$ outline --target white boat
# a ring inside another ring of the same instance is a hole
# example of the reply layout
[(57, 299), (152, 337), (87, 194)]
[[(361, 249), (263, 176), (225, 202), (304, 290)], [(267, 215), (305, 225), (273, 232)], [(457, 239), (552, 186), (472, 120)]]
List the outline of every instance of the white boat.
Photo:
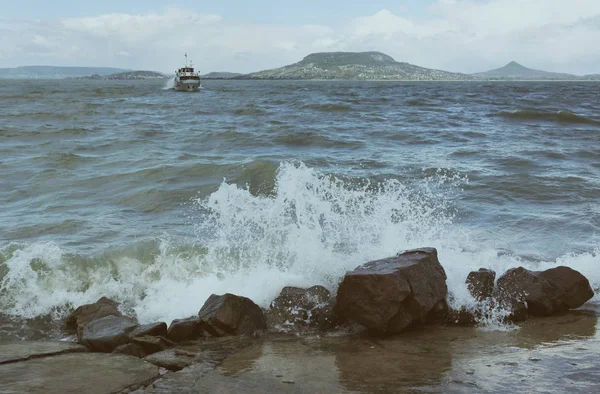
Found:
[(201, 83), (199, 73), (195, 72), (191, 61), (188, 66), (187, 53), (185, 55), (186, 61), (184, 67), (178, 69), (175, 74), (173, 89), (179, 91), (198, 91)]

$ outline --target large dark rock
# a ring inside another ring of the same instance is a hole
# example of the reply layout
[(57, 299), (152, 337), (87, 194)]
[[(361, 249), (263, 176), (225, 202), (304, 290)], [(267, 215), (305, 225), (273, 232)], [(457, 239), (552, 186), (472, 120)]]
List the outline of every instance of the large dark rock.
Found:
[(204, 332), (205, 332), (203, 323), (196, 317), (192, 317), (184, 319), (174, 319), (168, 329), (167, 336), (168, 339), (175, 342), (179, 342), (196, 339), (204, 336)]
[(292, 287), (284, 287), (279, 296), (272, 301), (267, 316), (267, 322), (270, 327), (277, 326), (284, 328), (288, 327), (299, 328), (318, 325), (320, 317), (324, 317), (327, 313), (325, 309), (326, 305), (330, 298), (330, 293), (324, 286), (313, 286), (307, 289)]
[(132, 338), (144, 336), (160, 336), (167, 337), (167, 327), (166, 323), (162, 322), (158, 322), (156, 323), (151, 323), (139, 326), (134, 330), (130, 334), (131, 339)]
[(102, 352), (111, 352), (120, 345), (130, 342), (129, 333), (137, 327), (137, 323), (129, 318), (110, 315), (91, 322), (84, 327), (81, 340), (81, 343), (92, 350)]
[(92, 321), (108, 316), (115, 316), (119, 317), (123, 315), (118, 310), (119, 303), (103, 296), (96, 303), (83, 305), (79, 307), (69, 315), (65, 321), (65, 331), (69, 333), (76, 333), (79, 339), (81, 340), (81, 335), (84, 327)]
[(438, 260), (436, 248), (424, 248), (407, 251), (394, 257), (370, 262), (365, 264), (346, 274), (338, 290), (337, 299), (337, 312), (343, 317), (357, 322), (378, 333), (398, 333), (411, 325), (425, 322), (429, 313), (441, 302), (445, 300), (447, 293), (446, 274)]
[(511, 269), (499, 278), (497, 282), (496, 297), (502, 306), (511, 308), (513, 312), (513, 320), (521, 320), (527, 313), (534, 316), (546, 316), (576, 308), (582, 305), (595, 295), (588, 281), (581, 273), (568, 267), (560, 266), (542, 272), (530, 271), (522, 267)]
[(251, 300), (247, 298), (228, 293), (224, 295), (211, 295), (199, 312), (199, 317), (205, 324), (205, 328), (210, 334), (215, 336), (230, 335), (252, 335), (255, 331), (265, 329), (266, 323), (262, 309)]
[(495, 271), (483, 268), (482, 268), (477, 271), (470, 272), (466, 280), (467, 287), (471, 295), (477, 300), (481, 301), (492, 296), (494, 290), (494, 286), (496, 274)]

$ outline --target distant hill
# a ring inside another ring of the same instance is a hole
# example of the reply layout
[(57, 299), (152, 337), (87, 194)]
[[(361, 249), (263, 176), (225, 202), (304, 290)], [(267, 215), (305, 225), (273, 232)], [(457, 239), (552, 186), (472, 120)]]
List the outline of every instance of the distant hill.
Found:
[(231, 79), (243, 75), (239, 73), (225, 72), (211, 72), (200, 76), (203, 79)]
[(276, 69), (262, 71), (236, 77), (236, 79), (311, 79), (342, 80), (474, 80), (474, 76), (425, 68), (402, 62), (396, 62), (391, 56), (378, 52), (328, 52), (326, 53), (316, 53), (306, 56), (302, 61)]
[(485, 72), (473, 74), (475, 76), (490, 79), (524, 80), (532, 80), (537, 79), (541, 80), (550, 79), (562, 79), (560, 80), (580, 78), (572, 74), (548, 72), (528, 68), (516, 62), (512, 61), (503, 67)]
[(0, 68), (0, 78), (11, 78), (20, 79), (24, 78), (41, 79), (54, 79), (71, 78), (92, 75), (106, 75), (129, 71), (131, 70), (117, 68), (103, 67), (71, 67), (49, 66), (20, 66), (22, 67), (8, 68)]
[(89, 76), (77, 77), (77, 79), (96, 80), (146, 80), (163, 79), (167, 79), (171, 77), (165, 75), (161, 73), (150, 71), (143, 71), (139, 70), (137, 71), (130, 71), (107, 75), (102, 75), (96, 74)]
[(581, 77), (582, 80), (592, 80), (596, 81), (600, 80), (600, 74), (589, 74)]

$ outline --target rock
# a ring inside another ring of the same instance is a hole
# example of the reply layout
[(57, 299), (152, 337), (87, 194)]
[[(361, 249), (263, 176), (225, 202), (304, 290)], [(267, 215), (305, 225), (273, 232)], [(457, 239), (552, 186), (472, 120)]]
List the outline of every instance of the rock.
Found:
[(82, 336), (81, 343), (91, 349), (97, 351), (110, 353), (118, 346), (130, 342), (129, 333), (137, 327), (137, 323), (126, 317), (119, 317), (110, 315), (91, 322), (84, 327)]
[(269, 326), (298, 326), (302, 327), (310, 325), (314, 326), (318, 324), (318, 316), (324, 314), (324, 310), (316, 310), (319, 308), (324, 308), (330, 297), (330, 293), (324, 286), (314, 286), (307, 289), (292, 287), (284, 287), (279, 295), (275, 300), (271, 302), (270, 308), (267, 313), (267, 321)]
[(178, 371), (192, 364), (197, 355), (198, 354), (178, 349), (171, 349), (159, 352), (146, 357), (145, 360), (157, 366), (173, 371)]
[(37, 358), (26, 361), (0, 365), (0, 391), (4, 393), (18, 393), (67, 394), (72, 393), (103, 394), (128, 392), (149, 384), (159, 376), (159, 368), (149, 363), (128, 356), (113, 354), (85, 353), (71, 353), (51, 357)]
[(130, 333), (130, 337), (132, 338), (144, 336), (158, 336), (167, 337), (167, 327), (166, 323), (162, 322), (155, 322), (157, 323), (152, 323), (138, 326), (137, 328)]
[(583, 275), (577, 271), (565, 266), (559, 266), (542, 272), (538, 275), (560, 290), (560, 295), (557, 301), (557, 307), (559, 311), (578, 308), (594, 296), (594, 292), (590, 285), (589, 280)]
[(204, 328), (202, 322), (196, 317), (189, 317), (191, 318), (173, 320), (168, 330), (167, 334), (167, 338), (172, 341), (177, 342), (196, 339), (203, 336), (204, 332)]
[(199, 319), (205, 323), (205, 328), (210, 334), (216, 336), (227, 335), (251, 335), (258, 330), (266, 329), (266, 321), (262, 309), (248, 298), (228, 293), (224, 295), (211, 295), (199, 312)]
[(121, 354), (133, 356), (139, 358), (143, 358), (148, 355), (140, 345), (132, 343), (128, 343), (126, 344), (120, 345), (112, 352), (116, 354)]
[(424, 248), (407, 251), (394, 257), (370, 262), (365, 264), (346, 274), (338, 290), (337, 299), (337, 311), (340, 316), (357, 322), (378, 333), (398, 333), (413, 324), (424, 323), (429, 313), (441, 302), (445, 300), (447, 294), (446, 275), (438, 260), (436, 248)]
[(477, 300), (482, 301), (487, 298), (491, 297), (493, 295), (495, 279), (496, 275), (495, 271), (483, 268), (482, 268), (477, 271), (470, 272), (466, 280), (467, 287), (471, 295)]
[(589, 282), (582, 274), (568, 267), (561, 266), (541, 272), (530, 271), (522, 267), (510, 269), (497, 280), (497, 297), (503, 306), (508, 306), (513, 312), (513, 319), (520, 320), (525, 315), (524, 311), (534, 316), (547, 316), (579, 307), (588, 300), (593, 297), (594, 293), (590, 286)]
[(336, 297), (332, 297), (323, 305), (318, 306), (312, 310), (311, 320), (311, 324), (314, 324), (319, 330), (324, 331), (331, 330), (345, 322), (336, 312)]
[(81, 345), (72, 342), (52, 341), (22, 341), (24, 342), (19, 342), (0, 345), (0, 364), (11, 363), (30, 359), (57, 355), (66, 353), (83, 352), (88, 352), (87, 348)]
[(164, 337), (144, 336), (139, 337), (132, 338), (132, 343), (137, 345), (141, 347), (147, 355), (162, 351), (174, 346), (176, 344)]
[(81, 339), (81, 335), (84, 327), (92, 321), (108, 316), (115, 316), (119, 317), (123, 315), (118, 310), (119, 303), (103, 296), (96, 303), (83, 305), (79, 307), (69, 315), (65, 321), (65, 331), (68, 333), (76, 333), (79, 339)]

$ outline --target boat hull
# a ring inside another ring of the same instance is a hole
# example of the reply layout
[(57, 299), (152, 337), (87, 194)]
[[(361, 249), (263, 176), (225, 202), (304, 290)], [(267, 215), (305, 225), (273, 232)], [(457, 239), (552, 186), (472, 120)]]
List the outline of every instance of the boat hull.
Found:
[(173, 89), (177, 91), (181, 91), (192, 92), (199, 91), (200, 87), (200, 81), (194, 80), (196, 81), (178, 81), (176, 80), (174, 84)]

